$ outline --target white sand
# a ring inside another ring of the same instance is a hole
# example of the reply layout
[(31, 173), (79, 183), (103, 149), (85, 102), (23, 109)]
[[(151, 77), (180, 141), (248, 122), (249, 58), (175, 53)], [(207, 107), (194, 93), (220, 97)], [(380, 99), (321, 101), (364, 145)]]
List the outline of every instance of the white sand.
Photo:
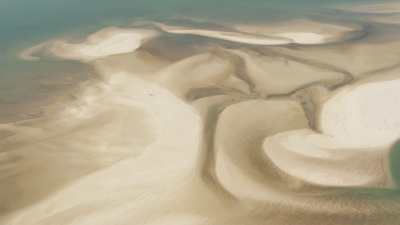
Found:
[(91, 35), (84, 43), (74, 44), (61, 41), (55, 42), (51, 48), (51, 51), (58, 56), (68, 59), (74, 59), (88, 61), (113, 55), (133, 52), (140, 47), (143, 43), (145, 41), (156, 36), (156, 32), (151, 30), (133, 29), (107, 28)]
[(189, 28), (176, 26), (171, 26), (159, 23), (156, 24), (164, 31), (169, 33), (180, 34), (188, 34), (201, 36), (221, 39), (229, 41), (249, 44), (260, 45), (283, 45), (292, 43), (291, 39), (269, 36), (263, 36), (265, 37), (255, 35), (240, 33), (214, 30), (196, 29)]
[(292, 40), (296, 43), (303, 44), (320, 44), (325, 43), (328, 38), (327, 37), (327, 36), (315, 33), (309, 32), (286, 32), (284, 33), (278, 33), (277, 36), (282, 37), (288, 38)]
[(32, 55), (43, 50), (49, 51), (50, 53), (62, 58), (67, 59), (83, 61), (89, 61), (114, 55), (123, 54), (133, 52), (136, 50), (146, 41), (157, 36), (157, 32), (152, 30), (138, 29), (127, 29), (115, 27), (108, 27), (97, 32), (91, 35), (84, 41), (80, 43), (71, 43), (64, 40), (54, 40), (43, 43), (23, 51), (20, 55), (21, 58), (27, 60), (36, 60), (39, 58)]
[(306, 45), (321, 44), (338, 41), (342, 40), (345, 35), (357, 30), (357, 28), (352, 26), (347, 26), (320, 22), (302, 19), (303, 20), (292, 20), (284, 22), (248, 25), (249, 24), (234, 24), (233, 27), (238, 30), (241, 31), (259, 35), (269, 35), (275, 37), (281, 37), (289, 39), (294, 43)]
[(356, 87), (347, 87), (327, 101), (324, 105), (321, 112), (321, 129), (323, 133), (333, 136), (337, 141), (348, 146), (367, 147), (385, 146), (390, 145), (395, 141), (400, 138), (400, 112), (400, 80), (393, 80), (389, 81), (372, 82), (360, 85)]
[[(346, 33), (354, 31), (352, 28), (348, 27), (330, 24), (323, 24), (316, 22), (305, 20), (296, 20), (284, 23), (258, 26), (256, 25), (235, 25), (234, 28), (241, 32), (201, 29), (168, 25), (160, 23), (152, 23), (165, 32), (176, 34), (188, 34), (220, 39), (233, 42), (256, 45), (285, 45), (293, 43), (307, 45), (322, 44), (340, 40)], [(31, 61), (40, 59), (34, 55), (44, 50), (61, 58), (84, 61), (89, 61), (114, 55), (133, 52), (139, 48), (144, 42), (159, 35), (157, 31), (146, 29), (108, 27), (91, 35), (84, 41), (80, 43), (73, 43), (62, 40), (51, 40), (27, 49), (20, 53), (20, 58)]]
[[(240, 25), (234, 26), (237, 30), (242, 31), (247, 33), (199, 29), (173, 26), (157, 23), (158, 26), (165, 32), (177, 34), (189, 34), (221, 39), (229, 41), (258, 45), (283, 45), (293, 43), (309, 45), (316, 44), (320, 44), (340, 40), (338, 36), (344, 33), (352, 31), (350, 28), (327, 24), (323, 32), (314, 31), (316, 26), (324, 26), (317, 23), (304, 22), (302, 30), (297, 31), (295, 26), (299, 26), (299, 24), (294, 25), (290, 24), (282, 24), (278, 31), (276, 24), (269, 27), (267, 25), (258, 27), (254, 27), (245, 25)], [(329, 30), (330, 27), (333, 30)], [(309, 26), (305, 28), (304, 26)]]
[(342, 89), (323, 104), (320, 115), (320, 125), (321, 135), (310, 130), (302, 130), (283, 133), (266, 139), (264, 146), (266, 153), (277, 166), (285, 172), (299, 179), (305, 180), (314, 184), (332, 186), (344, 186), (389, 187), (393, 185), (388, 172), (388, 160), (392, 144), (400, 138), (400, 105), (400, 79), (386, 81), (371, 81)]

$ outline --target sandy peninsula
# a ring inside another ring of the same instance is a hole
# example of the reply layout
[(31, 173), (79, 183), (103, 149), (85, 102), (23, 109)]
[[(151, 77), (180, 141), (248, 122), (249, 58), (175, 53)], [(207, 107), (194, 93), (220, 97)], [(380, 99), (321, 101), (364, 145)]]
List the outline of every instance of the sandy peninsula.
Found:
[(126, 29), (115, 27), (108, 27), (88, 36), (86, 40), (80, 43), (73, 43), (62, 40), (51, 40), (28, 49), (19, 54), (21, 58), (27, 60), (38, 60), (38, 57), (33, 55), (43, 50), (60, 57), (64, 59), (67, 59), (83, 61), (89, 61), (110, 56), (115, 55), (133, 52), (141, 46), (146, 41), (157, 36), (157, 32), (153, 30), (135, 29)]

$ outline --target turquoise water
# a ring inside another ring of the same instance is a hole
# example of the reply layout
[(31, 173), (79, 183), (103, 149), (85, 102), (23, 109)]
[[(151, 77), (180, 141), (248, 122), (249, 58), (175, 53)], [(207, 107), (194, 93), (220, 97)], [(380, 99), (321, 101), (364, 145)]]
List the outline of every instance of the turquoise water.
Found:
[(304, 15), (313, 11), (314, 9), (323, 8), (333, 4), (339, 4), (353, 2), (367, 2), (364, 0), (338, 0), (334, 1), (326, 0), (251, 0), (244, 1), (236, 0), (222, 0), (218, 1), (210, 0), (197, 1), (189, 0), (119, 0), (115, 1), (99, 0), (90, 0), (86, 1), (72, 0), (38, 0), (34, 1), (24, 0), (0, 0), (0, 26), (1, 30), (0, 43), (0, 47), (3, 51), (9, 47), (10, 43), (21, 42), (27, 42), (67, 31), (79, 27), (85, 27), (99, 25), (103, 23), (119, 21), (119, 22), (140, 17), (149, 18), (171, 17), (179, 15), (202, 17), (222, 17), (244, 21), (251, 19), (262, 19), (276, 17), (283, 18)]
[(29, 100), (27, 97), (37, 94), (40, 90), (35, 89), (36, 81), (45, 76), (55, 77), (61, 74), (57, 72), (57, 67), (64, 68), (75, 67), (77, 63), (61, 62), (28, 62), (18, 59), (18, 53), (24, 49), (54, 37), (73, 34), (83, 34), (95, 31), (102, 27), (110, 25), (121, 25), (129, 23), (137, 19), (155, 19), (160, 20), (183, 16), (187, 17), (221, 19), (241, 22), (256, 21), (285, 20), (292, 18), (299, 18), (319, 14), (323, 8), (328, 8), (332, 5), (354, 2), (367, 2), (363, 0), (338, 0), (334, 1), (328, 0), (225, 0), (205, 0), (201, 1), (187, 0), (118, 0), (114, 1), (104, 0), (34, 0), (0, 0), (0, 105), (3, 99), (13, 99), (17, 102)]
[(81, 29), (89, 32), (95, 30), (99, 27), (111, 24), (122, 24), (137, 18), (156, 19), (169, 18), (177, 16), (187, 16), (209, 18), (221, 18), (241, 21), (283, 19), (306, 16), (316, 12), (321, 8), (325, 8), (336, 4), (366, 2), (365, 0), (279, 0), (222, 0), (218, 1), (210, 0), (197, 1), (191, 0), (118, 0), (114, 1), (102, 0), (89, 0), (85, 1), (75, 0), (0, 0), (0, 68), (1, 66), (0, 77), (6, 72), (16, 68), (10, 68), (13, 64), (15, 52), (36, 42), (40, 42), (48, 38)]
[[(365, 0), (201, 0), (90, 0), (0, 0), (0, 123), (18, 120), (27, 116), (40, 114), (42, 100), (60, 93), (65, 94), (64, 90), (89, 77), (92, 72), (90, 66), (80, 63), (51, 58), (45, 58), (39, 61), (23, 61), (18, 58), (18, 53), (22, 50), (54, 37), (73, 36), (84, 36), (101, 28), (112, 25), (126, 25), (141, 19), (162, 21), (178, 17), (188, 17), (221, 20), (244, 23), (249, 22), (284, 20), (308, 17), (320, 19), (338, 19), (341, 15), (335, 15), (334, 11), (329, 11), (330, 7), (338, 4), (365, 3)], [(324, 188), (322, 194), (337, 191), (338, 195), (328, 195), (338, 199), (337, 205), (342, 204), (348, 208), (354, 207), (354, 211), (363, 210), (365, 204), (367, 215), (376, 213), (376, 218), (383, 220), (386, 214), (380, 213), (379, 206), (390, 212), (390, 205), (399, 198), (400, 190), (387, 190), (380, 188), (362, 189), (354, 188)], [(396, 144), (390, 159), (390, 168), (394, 179), (400, 186), (400, 144)], [(318, 70), (324, 67), (310, 59), (310, 65)], [(355, 212), (355, 221), (364, 219)], [(322, 50), (330, 49), (333, 45), (324, 45)], [(25, 185), (25, 189), (32, 189), (33, 194), (37, 189)], [(64, 160), (59, 160), (68, 165), (69, 157)], [(343, 214), (352, 216), (353, 210)], [(119, 121), (118, 115), (116, 110), (115, 120)], [(194, 42), (202, 38), (189, 39)], [(28, 199), (27, 203), (22, 201), (22, 204), (31, 204)], [(76, 136), (85, 136), (86, 133), (79, 134)], [(67, 144), (75, 142), (72, 138)], [(18, 113), (25, 113), (20, 118)], [(42, 145), (38, 144), (39, 153)], [(53, 184), (44, 183), (45, 187)], [(317, 201), (324, 199), (317, 196)], [(50, 148), (55, 144), (49, 142)], [(286, 63), (296, 60), (289, 59)], [(248, 155), (250, 160), (254, 155)], [(63, 182), (69, 182), (68, 177)], [(38, 181), (43, 178), (40, 174)], [(58, 173), (56, 180), (60, 179)], [(60, 168), (64, 168), (62, 162)], [(235, 72), (240, 69), (234, 68)]]

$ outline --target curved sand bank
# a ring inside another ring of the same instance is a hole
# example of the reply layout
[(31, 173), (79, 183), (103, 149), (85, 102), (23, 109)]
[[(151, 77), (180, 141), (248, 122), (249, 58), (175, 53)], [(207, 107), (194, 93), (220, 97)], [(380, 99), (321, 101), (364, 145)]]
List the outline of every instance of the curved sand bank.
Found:
[(248, 44), (261, 45), (285, 45), (293, 42), (289, 39), (280, 37), (266, 36), (260, 36), (255, 35), (236, 32), (225, 31), (211, 30), (191, 28), (178, 26), (174, 26), (158, 23), (155, 24), (164, 31), (169, 33), (178, 34), (188, 34), (201, 36), (215, 38), (235, 42)]
[(267, 155), (277, 167), (285, 173), (296, 179), (302, 180), (315, 185), (342, 187), (393, 187), (389, 172), (388, 160), (390, 153), (389, 148), (377, 147), (373, 148), (353, 147), (348, 147), (338, 144), (336, 140), (328, 135), (316, 133), (310, 130), (297, 130), (283, 133), (267, 138), (264, 144), (264, 148)]
[(353, 33), (359, 31), (353, 27), (350, 27), (328, 24), (305, 20), (295, 20), (293, 21), (273, 24), (257, 25), (233, 25), (233, 31), (224, 31), (200, 29), (178, 26), (174, 26), (158, 23), (155, 24), (164, 31), (169, 33), (180, 34), (188, 34), (208, 37), (226, 40), (236, 42), (257, 45), (274, 45), (297, 44), (309, 45), (330, 43), (331, 42), (337, 42), (345, 39)]
[(386, 146), (391, 145), (399, 138), (400, 128), (400, 118), (396, 115), (400, 115), (400, 108), (397, 106), (400, 101), (400, 94), (398, 91), (400, 87), (400, 79), (395, 80), (381, 81), (372, 81), (368, 83), (364, 83), (358, 86), (345, 88), (325, 102), (322, 108), (321, 113), (320, 130), (324, 133), (334, 137), (339, 142), (348, 146), (369, 147)]
[(346, 87), (331, 97), (323, 105), (319, 116), (320, 120), (319, 125), (321, 134), (308, 130), (291, 131), (267, 138), (264, 144), (264, 148), (268, 156), (274, 163), (278, 167), (287, 174), (314, 184), (332, 186), (346, 186), (389, 187), (393, 185), (388, 170), (388, 164), (392, 145), (399, 139), (400, 125), (398, 104), (400, 100), (400, 79), (384, 81), (372, 81), (352, 87)]
[[(87, 43), (75, 43), (72, 47), (76, 53), (82, 46), (85, 53), (73, 58), (62, 49), (53, 52), (57, 57), (87, 61), (100, 73), (102, 79), (87, 85), (73, 100), (39, 119), (0, 125), (0, 133), (8, 133), (0, 142), (1, 153), (0, 182), (0, 200), (5, 203), (5, 213), (0, 216), (0, 224), (15, 225), (61, 225), (160, 224), (261, 225), (340, 225), (344, 224), (393, 225), (399, 221), (400, 196), (380, 188), (391, 187), (390, 174), (386, 167), (390, 144), (398, 129), (394, 106), (388, 104), (397, 101), (397, 73), (386, 75), (379, 71), (373, 74), (378, 77), (385, 75), (385, 80), (371, 78), (335, 92), (336, 88), (349, 82), (351, 74), (334, 62), (326, 63), (289, 53), (285, 49), (241, 46), (237, 48), (226, 49), (222, 46), (212, 49), (208, 46), (191, 55), (168, 60), (158, 56), (158, 47), (133, 49), (133, 43), (123, 42), (133, 54), (123, 55), (121, 45), (111, 45), (107, 51), (100, 49), (98, 54), (87, 54)], [(380, 123), (371, 103), (392, 111), (384, 115), (388, 123)], [(348, 121), (340, 118), (353, 118), (364, 118), (365, 125), (371, 123), (370, 129), (365, 129), (355, 120)], [(364, 188), (358, 192), (346, 187), (375, 188), (381, 195)], [(380, 59), (365, 66), (381, 69)], [(386, 94), (381, 88), (389, 89), (393, 97), (385, 100)], [(328, 46), (320, 45), (313, 49), (332, 51)], [(349, 43), (349, 52), (355, 55), (360, 53), (350, 47), (355, 43)], [(316, 127), (321, 127), (322, 134), (312, 131)], [(363, 137), (373, 137), (366, 143), (362, 142)], [(318, 56), (329, 59), (329, 52)], [(105, 57), (111, 52), (122, 54)], [(371, 102), (364, 99), (372, 94)], [(375, 54), (373, 47), (368, 56)], [(178, 39), (174, 46), (181, 46)], [(356, 138), (350, 141), (345, 136)]]
[(294, 20), (290, 21), (267, 24), (249, 25), (244, 24), (242, 25), (233, 25), (235, 29), (244, 32), (261, 35), (268, 35), (286, 38), (290, 39), (293, 43), (300, 44), (309, 45), (318, 44), (322, 44), (334, 42), (339, 42), (348, 39), (356, 33), (360, 31), (361, 28), (353, 26), (332, 24), (308, 20), (302, 19), (304, 20)]

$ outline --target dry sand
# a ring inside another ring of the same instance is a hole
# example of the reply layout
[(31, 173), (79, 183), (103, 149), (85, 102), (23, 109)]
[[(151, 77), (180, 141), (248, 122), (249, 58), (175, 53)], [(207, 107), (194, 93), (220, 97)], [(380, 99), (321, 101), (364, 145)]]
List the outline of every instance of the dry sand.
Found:
[(351, 34), (360, 30), (361, 28), (354, 25), (350, 26), (348, 25), (330, 24), (303, 19), (301, 20), (294, 20), (282, 22), (267, 24), (257, 24), (253, 25), (245, 24), (237, 24), (232, 26), (239, 31), (255, 34), (262, 35), (269, 35), (273, 36), (286, 38), (290, 39), (294, 43), (306, 45), (322, 44), (327, 43), (340, 41), (344, 39)]
[(157, 36), (157, 32), (152, 30), (136, 29), (127, 29), (115, 27), (110, 27), (99, 31), (91, 35), (82, 43), (72, 43), (62, 40), (54, 40), (43, 43), (23, 51), (20, 55), (21, 58), (27, 60), (37, 60), (40, 58), (33, 55), (44, 49), (62, 58), (67, 59), (83, 61), (89, 61), (114, 55), (134, 52), (137, 49), (146, 41)]
[[(342, 43), (354, 61), (368, 59), (364, 69), (361, 63), (354, 65), (339, 50), (320, 45), (308, 50), (280, 48), (207, 47), (195, 54), (172, 61), (151, 53), (141, 43), (149, 38), (156, 39), (154, 31), (139, 29), (112, 29), (95, 34), (82, 43), (45, 44), (40, 51), (49, 51), (59, 58), (79, 60), (88, 63), (98, 71), (101, 80), (88, 82), (77, 91), (73, 100), (62, 102), (38, 119), (0, 125), (0, 155), (0, 225), (104, 225), (117, 224), (178, 225), (214, 224), (244, 225), (337, 225), (341, 224), (392, 225), (399, 221), (400, 197), (394, 194), (389, 198), (372, 194), (366, 189), (358, 193), (346, 188), (395, 188), (387, 165), (392, 143), (397, 139), (400, 127), (397, 117), (399, 98), (399, 74), (391, 63), (400, 60), (395, 49), (387, 53), (393, 61), (373, 60), (377, 49), (384, 51), (396, 45), (392, 43)], [(292, 44), (293, 40), (269, 38), (246, 34), (159, 25), (165, 32), (205, 36), (233, 42), (272, 45)], [(281, 32), (305, 43), (316, 43), (321, 41), (315, 30), (302, 30), (294, 33), (289, 29)], [(362, 53), (370, 53), (364, 58), (356, 58)], [(368, 75), (359, 71), (376, 70)], [(32, 56), (39, 50), (35, 49), (27, 54)], [(308, 51), (311, 57), (303, 56)]]
[(350, 34), (358, 30), (354, 27), (348, 27), (339, 25), (319, 23), (307, 20), (296, 20), (288, 22), (275, 24), (249, 25), (232, 25), (233, 31), (211, 30), (201, 29), (179, 26), (174, 26), (158, 23), (155, 24), (164, 31), (169, 33), (180, 34), (188, 34), (216, 38), (236, 42), (257, 45), (274, 45), (297, 44), (310, 45), (321, 44), (340, 41)]

